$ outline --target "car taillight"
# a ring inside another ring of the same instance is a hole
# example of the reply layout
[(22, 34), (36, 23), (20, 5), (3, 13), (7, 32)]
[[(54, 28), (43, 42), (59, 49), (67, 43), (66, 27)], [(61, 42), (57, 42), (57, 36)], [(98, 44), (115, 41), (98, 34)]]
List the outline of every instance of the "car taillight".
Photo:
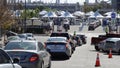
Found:
[(46, 48), (46, 43), (44, 43), (44, 48)]
[(66, 48), (68, 48), (68, 44), (66, 44)]
[(39, 58), (40, 57), (36, 54), (35, 54), (31, 56), (29, 60), (30, 62), (34, 62), (38, 60)]

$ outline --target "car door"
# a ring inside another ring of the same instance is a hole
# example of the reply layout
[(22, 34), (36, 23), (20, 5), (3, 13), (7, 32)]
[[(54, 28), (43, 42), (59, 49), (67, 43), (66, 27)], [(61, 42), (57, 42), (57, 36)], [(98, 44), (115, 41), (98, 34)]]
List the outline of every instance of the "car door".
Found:
[(44, 45), (40, 42), (38, 43), (39, 49), (40, 51), (44, 61), (44, 64), (47, 65), (49, 64), (49, 58), (50, 60), (49, 54), (44, 47)]
[(0, 68), (14, 68), (14, 66), (11, 60), (7, 54), (3, 51), (0, 49)]

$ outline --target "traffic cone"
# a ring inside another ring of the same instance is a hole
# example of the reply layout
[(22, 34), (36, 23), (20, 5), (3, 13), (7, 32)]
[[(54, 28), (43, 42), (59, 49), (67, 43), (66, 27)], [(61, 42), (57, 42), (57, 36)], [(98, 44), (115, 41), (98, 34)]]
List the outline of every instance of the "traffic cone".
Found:
[(97, 55), (95, 67), (100, 67), (100, 62), (99, 57), (99, 53), (97, 53)]
[(112, 58), (112, 49), (110, 49), (109, 52), (108, 58)]

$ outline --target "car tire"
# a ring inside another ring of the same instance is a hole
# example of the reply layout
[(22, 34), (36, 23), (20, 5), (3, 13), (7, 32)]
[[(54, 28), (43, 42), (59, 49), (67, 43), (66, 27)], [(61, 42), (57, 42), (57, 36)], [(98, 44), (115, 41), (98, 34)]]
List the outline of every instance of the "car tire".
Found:
[(42, 61), (41, 65), (41, 68), (44, 68), (44, 63)]
[(51, 68), (51, 58), (49, 61), (49, 64), (47, 68)]
[(99, 46), (95, 46), (96, 51), (100, 51), (101, 50), (97, 47)]
[(119, 49), (118, 55), (120, 55), (120, 51)]

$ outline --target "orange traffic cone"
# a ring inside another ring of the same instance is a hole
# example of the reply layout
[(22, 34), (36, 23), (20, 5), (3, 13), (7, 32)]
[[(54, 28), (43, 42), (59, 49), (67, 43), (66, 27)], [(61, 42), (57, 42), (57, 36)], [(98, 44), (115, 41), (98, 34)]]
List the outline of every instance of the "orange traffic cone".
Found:
[(110, 49), (109, 53), (108, 58), (112, 58), (112, 49)]
[(98, 52), (97, 55), (95, 67), (99, 67), (100, 65), (99, 54)]

